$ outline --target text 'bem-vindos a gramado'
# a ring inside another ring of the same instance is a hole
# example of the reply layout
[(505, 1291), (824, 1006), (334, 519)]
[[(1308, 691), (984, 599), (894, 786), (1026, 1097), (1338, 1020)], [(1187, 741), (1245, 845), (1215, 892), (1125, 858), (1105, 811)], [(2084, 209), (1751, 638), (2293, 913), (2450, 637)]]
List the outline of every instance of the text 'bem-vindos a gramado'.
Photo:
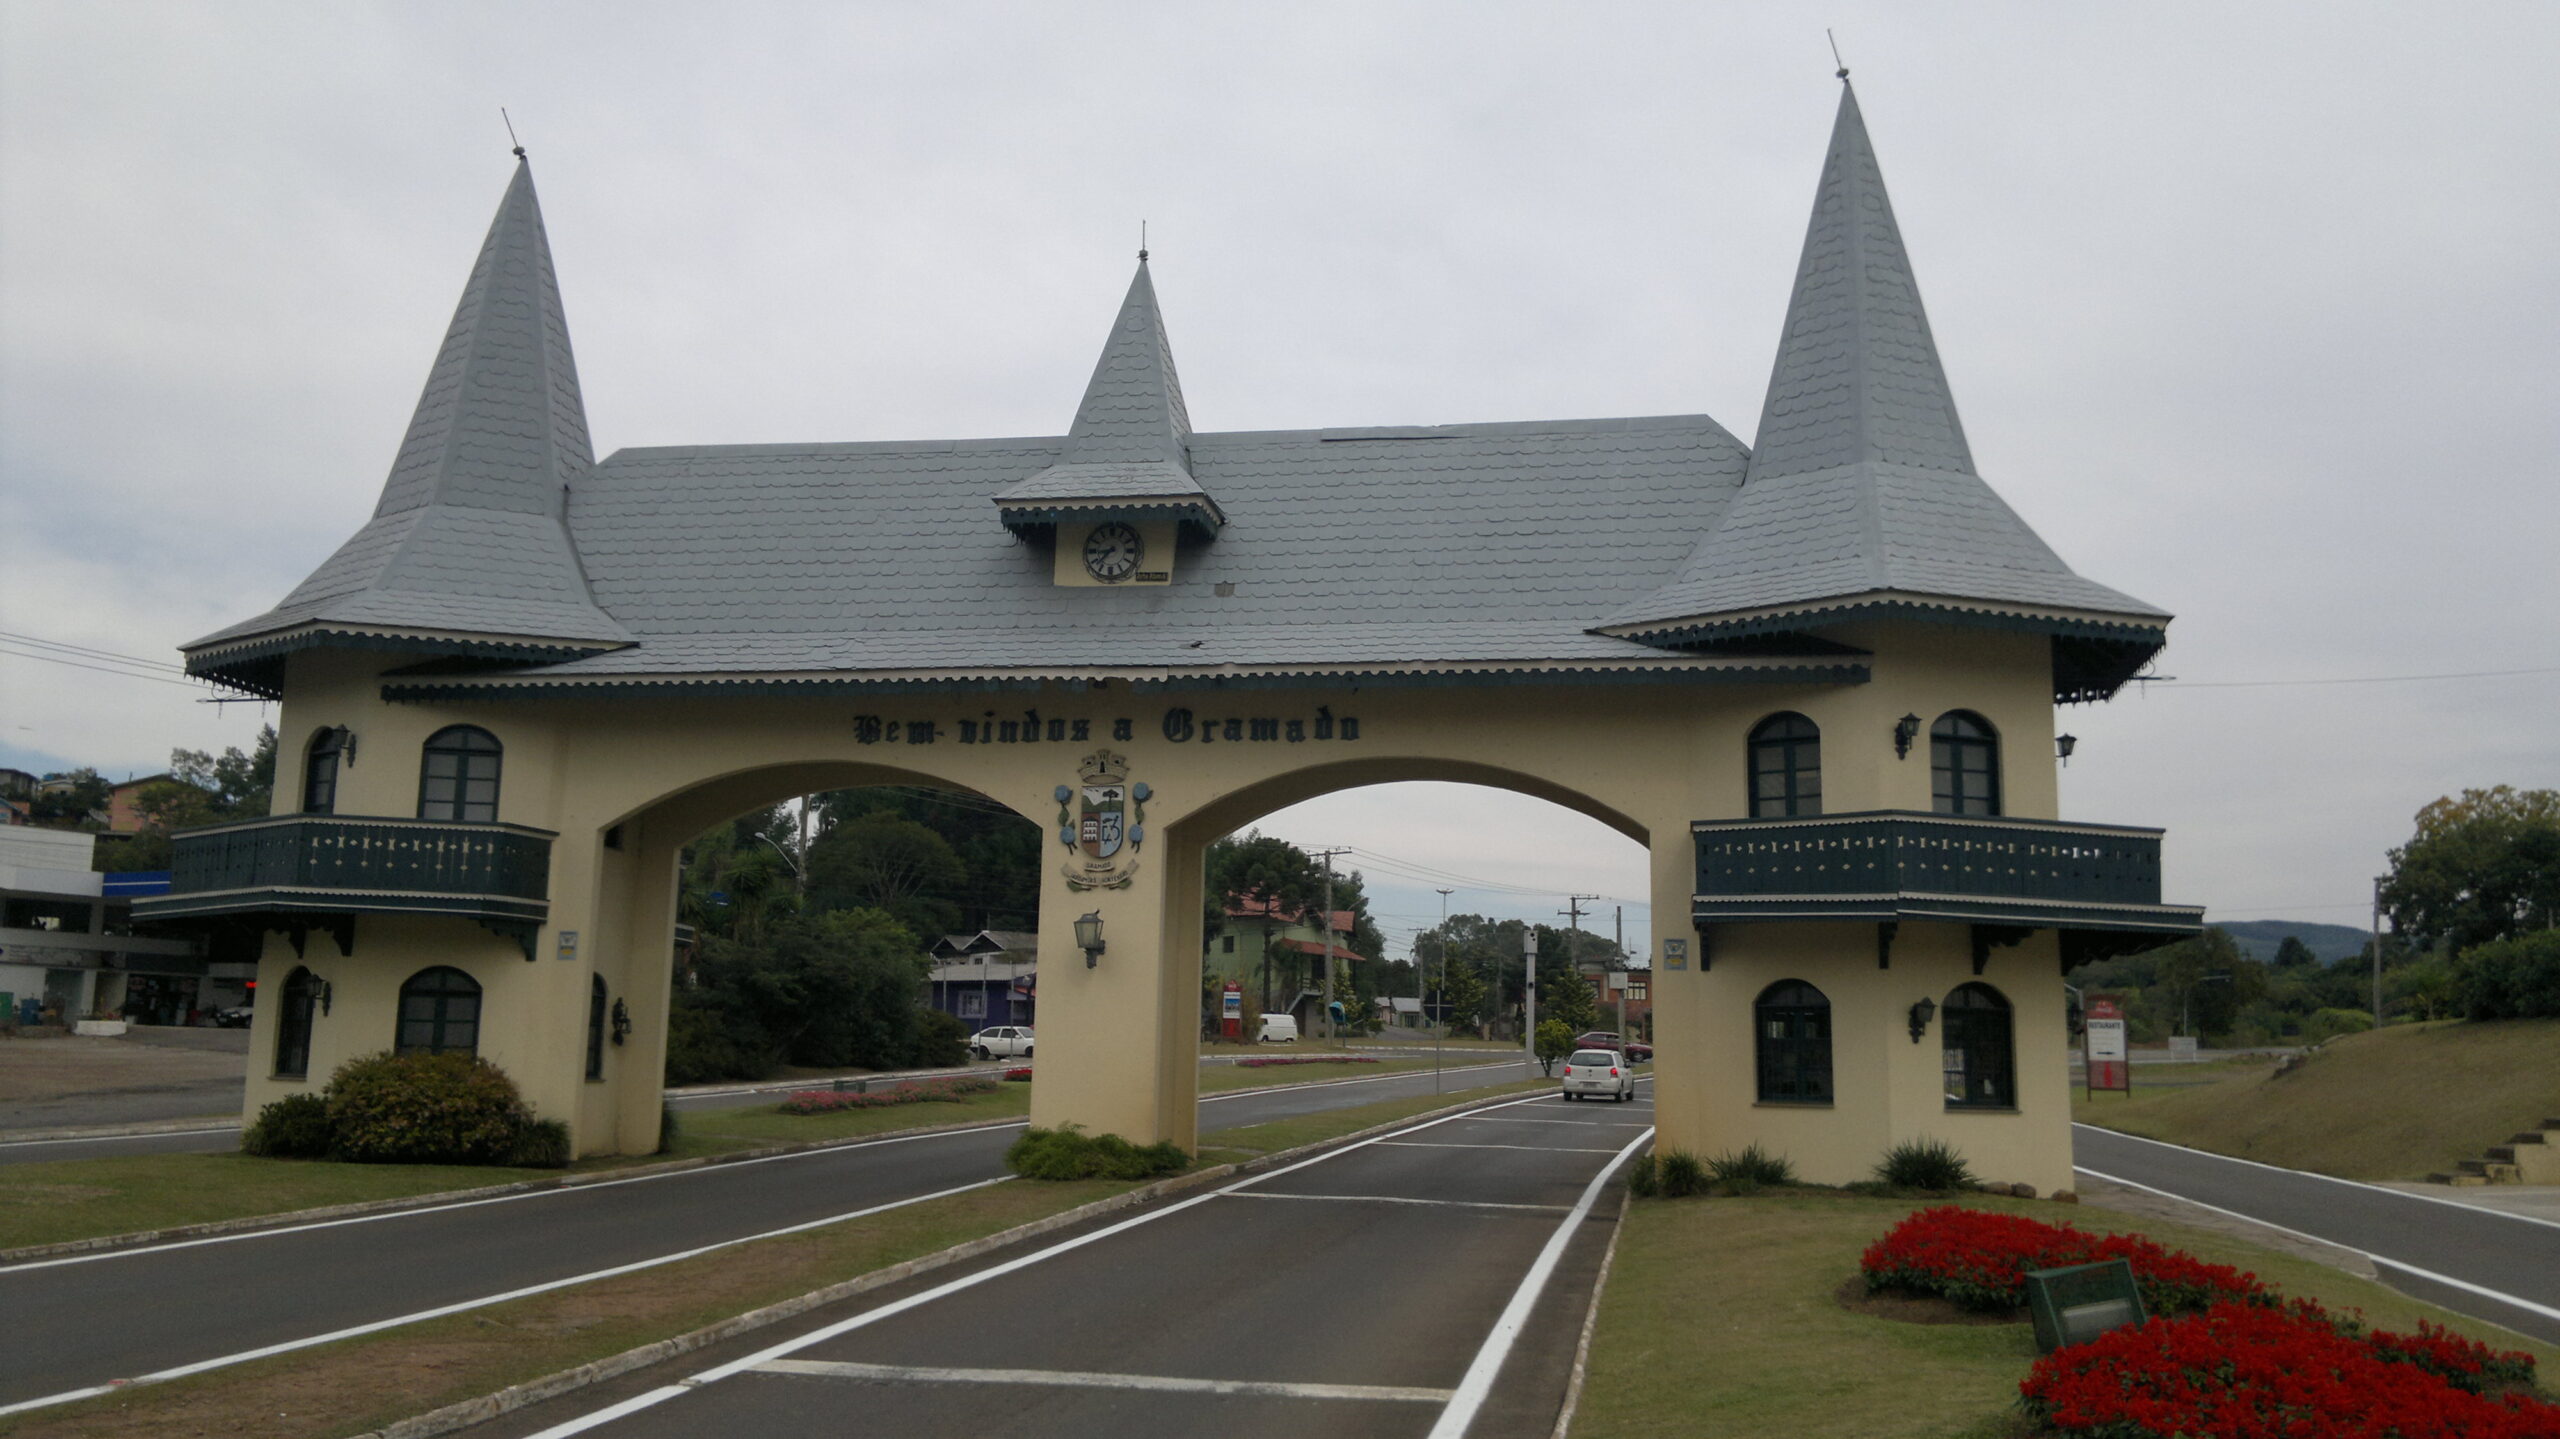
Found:
[[(1108, 724), (1110, 740), (1127, 743), (1137, 736), (1136, 720), (1126, 717), (1107, 719), (1044, 717), (1035, 708), (1009, 716), (990, 709), (977, 717), (945, 720), (890, 719), (868, 714), (853, 717), (853, 736), (858, 744), (963, 744), (1084, 743), (1099, 738), (1097, 727)], [(1186, 706), (1165, 710), (1158, 727), (1163, 738), (1172, 743), (1287, 743), (1357, 741), (1362, 725), (1357, 717), (1335, 717), (1327, 706), (1318, 706), (1312, 718), (1264, 716), (1202, 717)]]

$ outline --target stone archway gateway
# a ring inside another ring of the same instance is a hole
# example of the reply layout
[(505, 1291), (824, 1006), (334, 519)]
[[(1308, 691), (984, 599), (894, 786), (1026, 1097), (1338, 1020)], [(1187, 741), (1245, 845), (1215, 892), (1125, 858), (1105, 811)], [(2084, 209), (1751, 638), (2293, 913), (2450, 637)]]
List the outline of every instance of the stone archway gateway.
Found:
[[(181, 835), (172, 891), (137, 914), (259, 930), (270, 989), (301, 968), (320, 1006), (290, 1037), (299, 1069), (251, 1067), (251, 1111), (415, 1030), (497, 1061), (585, 1155), (646, 1150), (657, 1136), (678, 848), (708, 826), (783, 796), (880, 782), (960, 787), (990, 797), (1048, 829), (1037, 1121), (1192, 1144), (1204, 846), (1278, 806), (1352, 785), (1430, 778), (1499, 785), (1577, 808), (1650, 849), (1661, 1143), (1704, 1153), (1759, 1141), (1818, 1181), (1856, 1178), (1893, 1142), (1945, 1138), (1987, 1175), (2053, 1187), (2070, 1182), (2063, 973), (2087, 957), (2195, 931), (2200, 911), (2159, 903), (2158, 832), (2056, 820), (2055, 705), (2108, 698), (2162, 646), (2166, 614), (2073, 573), (1976, 475), (1854, 96), (1844, 92), (1756, 446), (1702, 416), (1247, 433), (1193, 431), (1144, 255), (1065, 437), (628, 449), (595, 463), (529, 168), (508, 187), (373, 518), (275, 609), (186, 646), (190, 671), (281, 702), (286, 765), (273, 818)], [(1074, 920), (1099, 914), (1105, 948), (1077, 965)], [(601, 1004), (617, 1018), (600, 1062), (589, 1034)], [(261, 1010), (252, 1053), (287, 1040)]]

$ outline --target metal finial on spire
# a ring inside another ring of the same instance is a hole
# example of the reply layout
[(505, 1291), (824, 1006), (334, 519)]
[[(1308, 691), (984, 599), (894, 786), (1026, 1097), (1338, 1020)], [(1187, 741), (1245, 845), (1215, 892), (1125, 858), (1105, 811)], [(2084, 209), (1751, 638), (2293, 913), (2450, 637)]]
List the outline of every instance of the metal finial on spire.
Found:
[(502, 120), (508, 131), (513, 153), (518, 159), (526, 158), (527, 151), (521, 144), (513, 130), (511, 120), (505, 106), (501, 107)]
[(1149, 255), (1147, 236), (1147, 223), (1142, 217), (1141, 226), (1142, 233), (1141, 246), (1137, 256), (1141, 262), (1148, 261)]
[(1837, 68), (1836, 76), (1844, 81), (1849, 78), (1850, 72), (1841, 56), (1834, 32), (1826, 26), (1826, 37), (1830, 44)]

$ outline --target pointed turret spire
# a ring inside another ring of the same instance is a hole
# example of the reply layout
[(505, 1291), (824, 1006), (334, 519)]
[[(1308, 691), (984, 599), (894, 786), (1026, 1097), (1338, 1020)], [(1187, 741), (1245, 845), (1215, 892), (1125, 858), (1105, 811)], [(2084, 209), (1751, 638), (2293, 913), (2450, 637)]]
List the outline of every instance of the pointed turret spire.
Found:
[(1063, 511), (1174, 510), (1189, 524), (1213, 534), (1225, 518), (1192, 473), (1189, 454), (1191, 425), (1144, 251), (1056, 462), (994, 496), (1006, 524), (1020, 530), (1043, 527)]
[(411, 633), (406, 648), (528, 653), (599, 650), (631, 642), (628, 633), (595, 605), (563, 521), (569, 488), (586, 476), (593, 462), (574, 359), (528, 161), (518, 165), (489, 229), (370, 521), (274, 610), (188, 645), (190, 668), (257, 687), (277, 656), (342, 634), (381, 639), (402, 631), (466, 637), (451, 646)]
[(1974, 622), (1996, 613), (2005, 626), (2033, 613), (2031, 626), (2120, 646), (2093, 681), (2079, 658), (2057, 665), (2057, 688), (2078, 695), (2115, 686), (2154, 649), (2165, 612), (2077, 575), (1978, 477), (1855, 94), (1844, 77), (1841, 98), (1753, 454), (1739, 492), (1670, 582), (1613, 616), (1603, 631), (1663, 643), (1684, 643), (1742, 631), (1807, 627), (1823, 615), (1882, 608)]

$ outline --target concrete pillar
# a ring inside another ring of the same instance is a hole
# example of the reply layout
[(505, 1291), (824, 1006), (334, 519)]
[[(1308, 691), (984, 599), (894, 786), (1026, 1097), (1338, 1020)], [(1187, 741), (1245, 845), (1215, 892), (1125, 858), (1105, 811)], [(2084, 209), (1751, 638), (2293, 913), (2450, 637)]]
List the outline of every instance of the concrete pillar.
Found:
[[(1031, 1123), (1047, 1129), (1073, 1122), (1090, 1134), (1113, 1133), (1141, 1145), (1170, 1140), (1191, 1151), (1197, 1148), (1198, 1010), (1201, 966), (1203, 846), (1182, 841), (1169, 826), (1156, 832), (1125, 889), (1076, 890), (1067, 883), (1055, 847), (1046, 847), (1041, 903), (1037, 1024)], [(1091, 968), (1076, 943), (1074, 921), (1090, 911), (1102, 916), (1106, 949)]]

